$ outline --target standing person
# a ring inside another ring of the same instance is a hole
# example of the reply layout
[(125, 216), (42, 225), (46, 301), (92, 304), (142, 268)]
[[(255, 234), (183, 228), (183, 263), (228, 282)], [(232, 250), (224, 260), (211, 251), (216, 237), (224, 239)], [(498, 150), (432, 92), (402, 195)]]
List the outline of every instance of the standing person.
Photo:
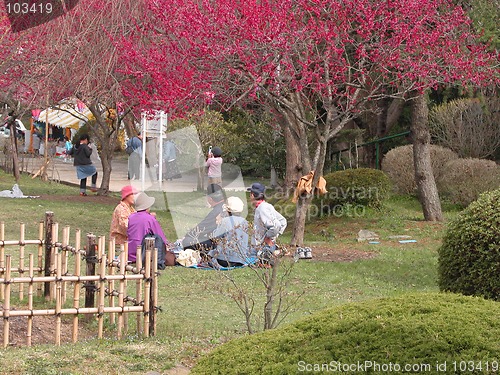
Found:
[(137, 247), (142, 245), (142, 241), (146, 235), (157, 235), (163, 243), (161, 247), (164, 249), (157, 248), (159, 249), (157, 250), (166, 251), (166, 247), (170, 247), (171, 245), (167, 239), (155, 215), (150, 213), (150, 209), (156, 198), (148, 196), (145, 192), (139, 192), (135, 198), (135, 206), (136, 212), (129, 215), (127, 235), (128, 237), (128, 260), (132, 262), (136, 262)]
[(34, 155), (37, 156), (41, 155), (39, 149), (40, 151), (41, 139), (41, 134), (39, 130), (35, 130), (35, 131), (32, 135), (32, 146)]
[(73, 146), (71, 142), (67, 136), (64, 137), (65, 143), (64, 142), (65, 153), (63, 161), (66, 162), (67, 160), (70, 156), (70, 152)]
[(127, 145), (127, 150), (130, 150), (128, 164), (128, 179), (134, 180), (135, 179), (140, 179), (140, 171), (142, 155), (142, 136), (140, 132), (137, 135), (128, 140)]
[(166, 138), (168, 139), (164, 142), (163, 149), (163, 160), (164, 164), (163, 175), (163, 179), (168, 180), (176, 179), (182, 177), (176, 160), (177, 156), (177, 152), (175, 143), (170, 138)]
[(129, 216), (136, 211), (134, 207), (136, 190), (132, 185), (126, 185), (121, 190), (121, 200), (114, 210), (112, 217), (110, 229), (110, 238), (115, 240), (115, 245), (119, 246), (125, 244), (128, 239), (127, 233)]
[(80, 137), (79, 143), (74, 145), (69, 154), (74, 156), (74, 166), (76, 167), (77, 177), (80, 181), (80, 196), (87, 196), (86, 189), (87, 177), (91, 176), (91, 191), (96, 193), (97, 189), (96, 185), (97, 179), (97, 172), (96, 167), (92, 164), (91, 157), (93, 150), (92, 146), (90, 144), (90, 139), (88, 134), (82, 134)]
[(208, 176), (208, 184), (215, 184), (222, 185), (222, 165), (223, 161), (222, 157), (222, 151), (219, 147), (215, 147), (209, 151), (208, 157), (205, 164), (208, 170), (207, 172)]
[(252, 204), (255, 209), (254, 218), (254, 232), (252, 238), (252, 248), (258, 253), (256, 254), (266, 260), (270, 260), (272, 255), (276, 255), (276, 240), (279, 235), (283, 233), (287, 225), (287, 220), (275, 209), (273, 205), (265, 201), (265, 186), (260, 183), (253, 183), (251, 187), (246, 190), (250, 192), (250, 199)]
[(227, 203), (223, 205), (223, 209), (226, 216), (222, 218), (217, 228), (213, 233), (213, 241), (217, 244), (217, 248), (210, 251), (208, 254), (211, 257), (222, 267), (241, 266), (247, 262), (249, 246), (248, 223), (246, 219), (241, 216), (244, 208), (244, 203), (240, 198), (232, 196), (227, 199)]

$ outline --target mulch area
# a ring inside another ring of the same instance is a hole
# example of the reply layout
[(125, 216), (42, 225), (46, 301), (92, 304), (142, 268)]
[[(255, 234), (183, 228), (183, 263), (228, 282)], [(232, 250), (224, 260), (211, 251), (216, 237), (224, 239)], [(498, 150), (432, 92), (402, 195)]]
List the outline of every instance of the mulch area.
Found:
[[(350, 262), (367, 259), (371, 259), (377, 256), (379, 252), (369, 251), (364, 251), (342, 245), (343, 247), (338, 246), (334, 248), (327, 247), (323, 246), (316, 246), (309, 246), (312, 251), (312, 259), (306, 259), (303, 261), (318, 262)], [(288, 249), (290, 257), (294, 255), (293, 248)]]
[(371, 259), (377, 256), (378, 254), (377, 252), (369, 251), (371, 252), (363, 251), (351, 248), (336, 248), (334, 249), (325, 247), (315, 246), (310, 246), (312, 250), (313, 257), (312, 261), (337, 262), (351, 262), (359, 260), (367, 259)]
[[(33, 316), (32, 335), (32, 345), (56, 343), (55, 330), (55, 316)], [(9, 347), (27, 346), (28, 317), (22, 317), (17, 316), (9, 318)], [(62, 319), (61, 330), (61, 343), (72, 343), (72, 333), (73, 325), (71, 319), (67, 317)], [(85, 328), (85, 324), (79, 323), (78, 337), (79, 341), (97, 336), (97, 330), (90, 331)], [(4, 324), (3, 319), (0, 319), (0, 342), (3, 343), (3, 332)], [(0, 309), (4, 307), (0, 304)]]

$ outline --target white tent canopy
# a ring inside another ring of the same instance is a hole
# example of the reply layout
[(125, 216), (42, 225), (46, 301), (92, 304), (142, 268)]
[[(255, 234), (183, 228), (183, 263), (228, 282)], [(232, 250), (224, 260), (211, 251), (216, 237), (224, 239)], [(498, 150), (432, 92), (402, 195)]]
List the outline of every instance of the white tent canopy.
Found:
[(48, 122), (49, 124), (63, 128), (69, 127), (78, 128), (81, 123), (86, 123), (92, 116), (90, 110), (86, 107), (83, 108), (82, 112), (79, 111), (72, 106), (66, 104), (62, 104), (56, 108), (59, 109), (49, 108), (42, 111), (37, 119), (42, 122), (47, 122), (47, 110), (48, 112)]
[(19, 131), (24, 132), (27, 130), (25, 126), (20, 119), (16, 119), (15, 121), (16, 123), (16, 127)]

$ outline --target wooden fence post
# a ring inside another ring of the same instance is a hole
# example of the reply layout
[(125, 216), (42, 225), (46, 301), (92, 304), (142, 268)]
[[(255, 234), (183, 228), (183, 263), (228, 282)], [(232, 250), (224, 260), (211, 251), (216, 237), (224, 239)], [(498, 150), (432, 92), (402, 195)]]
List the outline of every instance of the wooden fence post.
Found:
[(155, 277), (157, 272), (158, 252), (159, 250), (155, 248), (155, 237), (151, 236), (145, 237), (146, 264), (143, 264), (145, 273), (144, 302), (144, 337), (154, 336), (156, 328), (155, 320), (156, 310), (156, 306)]
[[(78, 247), (75, 247), (77, 251), (75, 255), (74, 275), (80, 278), (81, 274), (81, 255), (79, 251), (79, 241), (80, 243), (79, 231), (77, 231), (77, 241)], [(77, 281), (74, 286), (73, 297), (73, 307), (78, 311), (80, 304), (80, 298), (81, 282)], [(78, 339), (78, 329), (79, 317), (77, 312), (73, 317), (73, 321), (72, 342), (76, 343)]]
[(4, 286), (3, 285), (4, 293), (3, 316), (3, 347), (6, 348), (9, 344), (10, 324), (9, 326), (10, 308), (10, 303), (11, 281), (11, 256), (7, 255), (5, 259), (5, 264), (6, 268)]
[[(20, 276), (24, 276), (23, 275), (25, 271), (24, 269), (25, 247), (25, 224), (21, 222), (20, 231), (21, 231), (20, 235), (20, 239), (19, 244), (20, 242), (19, 253), (19, 270)], [(19, 298), (21, 302), (24, 298), (24, 284), (20, 284), (19, 287)]]
[(152, 254), (154, 250), (154, 244), (155, 240), (154, 237), (145, 237), (145, 253), (144, 274), (145, 279), (144, 282), (144, 296), (143, 294), (144, 302), (144, 309), (143, 313), (144, 317), (143, 333), (144, 337), (149, 337), (150, 329), (150, 320), (149, 316), (150, 308), (150, 302), (151, 271), (151, 264)]
[(152, 263), (151, 279), (150, 308), (149, 314), (150, 324), (150, 331), (149, 336), (156, 336), (156, 316), (158, 309), (158, 259), (159, 255), (157, 250), (153, 252)]
[[(0, 248), (0, 267), (3, 271), (0, 271), (0, 277), (3, 277), (5, 273), (4, 274), (5, 264), (5, 248), (4, 244), (5, 238), (5, 224), (2, 220), (0, 223), (0, 243), (1, 241)], [(4, 288), (0, 288), (0, 300), (4, 301)]]
[[(96, 251), (97, 244), (96, 243), (96, 237), (92, 234), (87, 234), (87, 240), (86, 258), (85, 256), (86, 264), (86, 276), (94, 276), (96, 267), (97, 260)], [(87, 281), (85, 284), (85, 308), (94, 307), (95, 303), (95, 293), (96, 289), (95, 285), (95, 281)]]
[[(43, 267), (43, 257), (44, 225), (44, 221), (40, 221), (39, 224), (39, 242), (38, 247), (37, 258), (38, 276), (41, 277), (44, 270)], [(42, 283), (37, 283), (37, 295), (40, 296), (42, 295)]]
[[(51, 273), (51, 264), (52, 242), (52, 233), (53, 219), (54, 213), (49, 211), (45, 212), (45, 255), (44, 272), (44, 276), (48, 277)], [(51, 282), (44, 282), (44, 296), (46, 300), (50, 300), (51, 288)]]
[[(119, 308), (120, 306), (120, 311), (118, 315), (118, 325), (117, 338), (121, 340), (125, 327), (125, 319), (124, 319), (126, 315), (123, 310), (125, 302), (124, 301), (126, 282), (125, 277), (122, 277), (119, 282), (118, 303)], [(122, 250), (119, 256), (119, 266), (120, 270), (119, 272), (121, 276), (125, 276), (126, 256), (125, 251), (123, 251), (123, 244), (122, 246)]]
[[(34, 284), (31, 280), (28, 287), (28, 310), (32, 311), (33, 309)], [(32, 333), (33, 319), (33, 315), (28, 316), (27, 340), (27, 346), (32, 346)], [(34, 273), (34, 254), (29, 254), (29, 276), (33, 281)]]
[[(114, 321), (114, 314), (118, 313), (118, 338), (122, 337), (127, 328), (127, 318), (132, 312), (137, 314), (138, 329), (136, 333), (146, 336), (154, 336), (156, 332), (156, 315), (158, 307), (157, 264), (158, 252), (155, 248), (155, 237), (150, 237), (146, 240), (145, 261), (142, 265), (142, 248), (138, 246), (136, 266), (127, 265), (127, 245), (122, 245), (119, 261), (114, 259), (114, 241), (110, 241), (109, 260), (106, 251), (106, 238), (102, 236), (97, 244), (95, 235), (88, 233), (87, 238), (88, 245), (84, 250), (80, 250), (80, 231), (77, 229), (75, 239), (76, 249), (69, 245), (70, 228), (66, 226), (63, 231), (62, 244), (58, 239), (58, 224), (54, 222), (54, 212), (46, 212), (45, 220), (39, 223), (39, 235), (37, 240), (25, 240), (25, 224), (21, 225), (20, 241), (5, 241), (4, 223), (0, 222), (0, 248), (5, 254), (5, 246), (20, 246), (19, 267), (12, 269), (12, 258), (9, 254), (0, 260), (3, 266), (0, 270), (0, 290), (4, 298), (0, 315), (3, 325), (3, 346), (10, 346), (10, 332), (9, 317), (27, 317), (27, 327), (26, 342), (30, 347), (33, 336), (33, 317), (38, 316), (52, 316), (56, 319), (54, 323), (55, 345), (62, 344), (62, 315), (73, 315), (73, 324), (72, 341), (76, 342), (78, 338), (78, 322), (81, 315), (90, 320), (97, 314), (98, 320), (98, 337), (102, 339), (104, 331), (105, 314), (109, 314), (110, 320)], [(19, 284), (20, 296), (26, 293), (27, 286), (28, 310), (11, 310), (12, 284)], [(55, 301), (55, 309), (34, 310), (34, 301), (35, 291), (41, 292), (42, 283), (44, 287), (45, 297)], [(73, 284), (73, 308), (64, 308), (66, 287)], [(29, 254), (29, 269), (25, 269), (25, 245), (37, 245), (38, 252)], [(74, 274), (68, 274), (68, 257), (69, 251), (76, 254)], [(136, 282), (136, 297), (126, 295), (128, 280)], [(80, 308), (80, 289), (83, 281), (85, 289), (85, 308)], [(85, 276), (81, 277), (81, 261), (83, 252), (87, 263)], [(96, 262), (101, 262), (98, 275), (96, 271)], [(119, 282), (119, 291), (114, 290), (115, 281)], [(119, 266), (120, 275), (116, 275), (115, 267)], [(105, 305), (109, 289), (109, 306)], [(12, 272), (19, 273), (19, 277), (12, 277)], [(118, 297), (117, 307), (113, 297)], [(131, 302), (135, 306), (124, 306)], [(41, 266), (35, 268), (35, 261)], [(45, 265), (42, 261), (45, 256)], [(28, 272), (27, 276), (22, 274)]]
[[(113, 266), (113, 262), (115, 259), (115, 240), (111, 239), (109, 242), (109, 251), (108, 274), (114, 277), (115, 273), (116, 267)], [(114, 307), (115, 305), (115, 298), (113, 292), (115, 289), (115, 282), (113, 279), (108, 281), (108, 290), (110, 291), (109, 296), (109, 306)], [(115, 313), (111, 313), (109, 318), (110, 324), (115, 324)]]

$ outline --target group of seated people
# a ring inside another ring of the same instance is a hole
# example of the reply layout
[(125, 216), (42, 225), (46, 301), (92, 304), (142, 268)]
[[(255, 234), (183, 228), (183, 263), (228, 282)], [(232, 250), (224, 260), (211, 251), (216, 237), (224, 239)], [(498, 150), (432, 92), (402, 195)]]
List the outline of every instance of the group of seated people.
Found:
[(149, 211), (156, 199), (143, 192), (138, 192), (130, 185), (124, 187), (121, 192), (123, 198), (114, 211), (111, 226), (110, 235), (118, 246), (128, 243), (128, 261), (136, 262), (137, 247), (142, 247), (145, 235), (152, 235), (165, 244), (166, 249), (176, 254), (188, 249), (198, 251), (206, 262), (215, 267), (228, 267), (241, 266), (247, 264), (250, 258), (259, 256), (264, 252), (271, 254), (276, 250), (276, 238), (285, 230), (287, 223), (285, 218), (270, 204), (265, 201), (265, 187), (259, 183), (255, 183), (249, 189), (251, 202), (255, 209), (253, 232), (250, 240), (248, 221), (242, 216), (245, 204), (239, 197), (233, 196), (226, 198), (225, 193), (221, 186), (217, 184), (209, 184), (206, 193), (206, 199), (211, 208), (209, 213), (193, 228), (186, 233), (184, 237), (172, 243), (167, 239), (155, 215)]

